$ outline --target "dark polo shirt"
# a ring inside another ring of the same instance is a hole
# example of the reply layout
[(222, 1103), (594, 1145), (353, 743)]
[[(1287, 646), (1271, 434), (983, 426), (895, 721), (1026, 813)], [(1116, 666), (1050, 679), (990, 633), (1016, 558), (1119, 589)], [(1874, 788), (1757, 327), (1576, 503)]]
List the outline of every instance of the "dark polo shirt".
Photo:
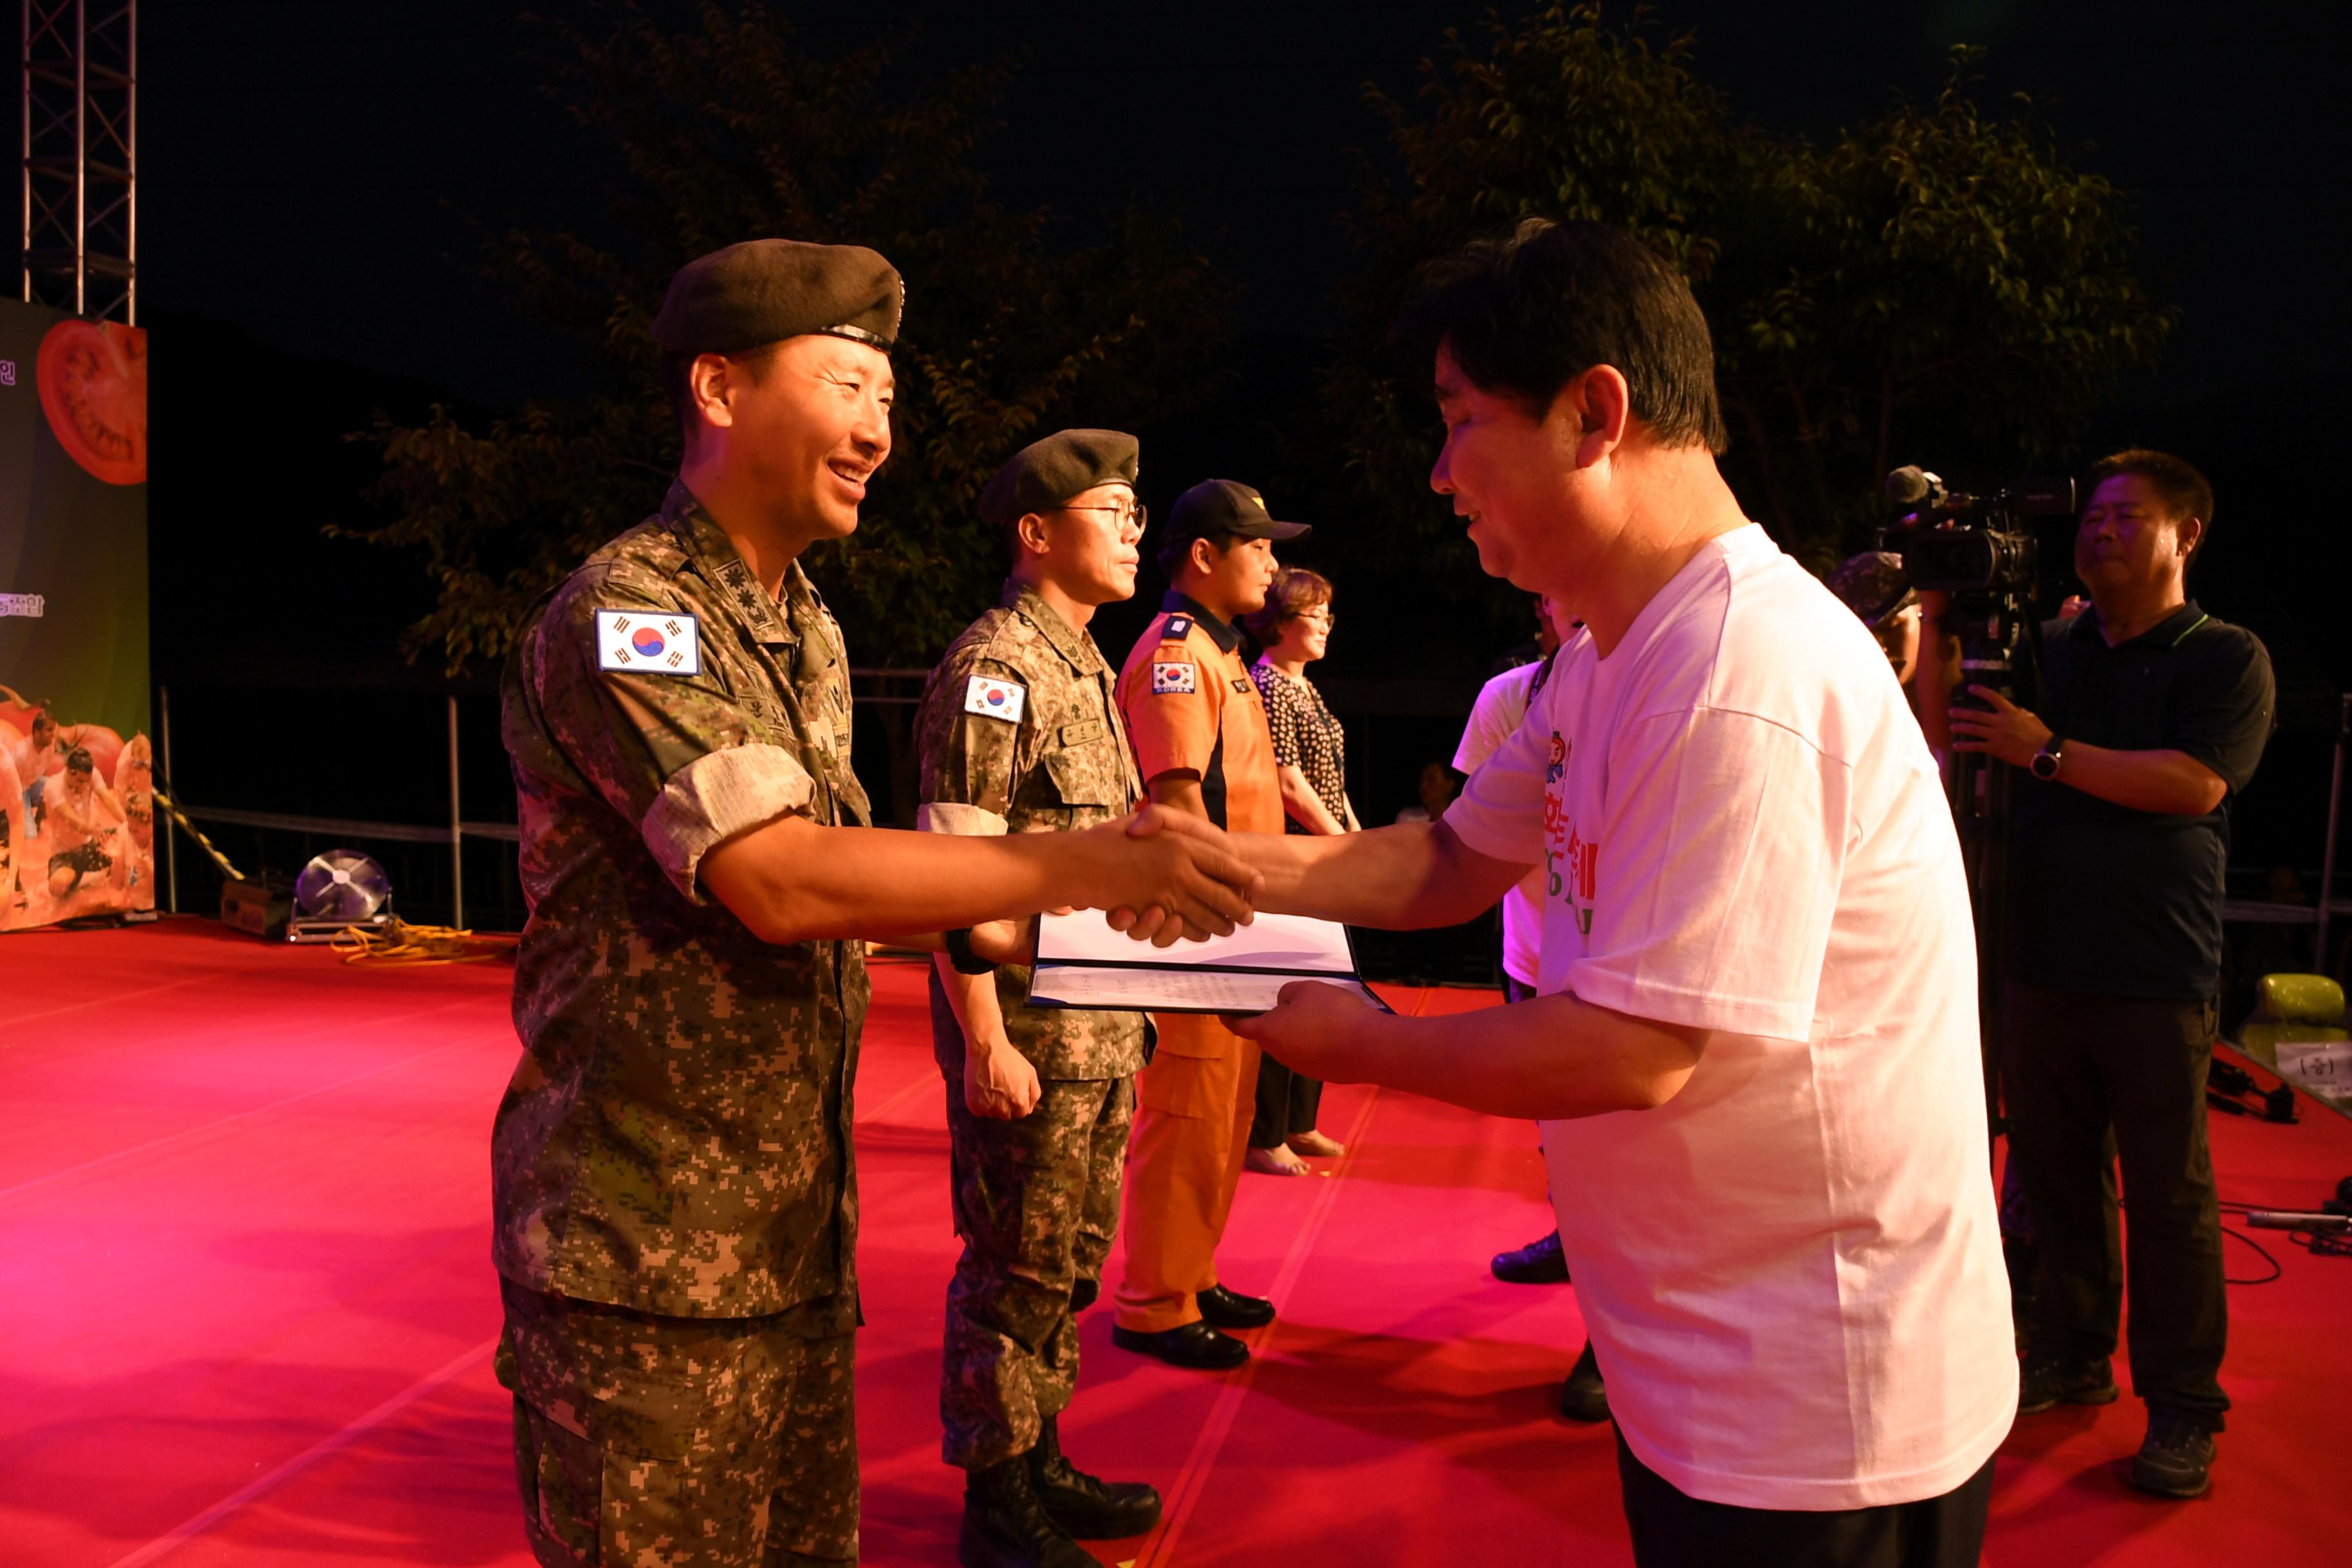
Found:
[(2021, 772), (2017, 781), (2009, 973), (2031, 984), (2112, 995), (2186, 1000), (2212, 997), (2218, 990), (2231, 804), (2252, 776), (2274, 722), (2274, 685), (2268, 655), (2251, 632), (2207, 616), (2192, 601), (2142, 635), (2110, 648), (2093, 613), (2043, 625), (2042, 644), (2047, 700), (2040, 715), (2058, 737), (2112, 750), (2177, 750), (2214, 771), (2229, 788), (2219, 808), (2201, 816), (2162, 816), (2104, 802), (2062, 782), (2044, 784)]

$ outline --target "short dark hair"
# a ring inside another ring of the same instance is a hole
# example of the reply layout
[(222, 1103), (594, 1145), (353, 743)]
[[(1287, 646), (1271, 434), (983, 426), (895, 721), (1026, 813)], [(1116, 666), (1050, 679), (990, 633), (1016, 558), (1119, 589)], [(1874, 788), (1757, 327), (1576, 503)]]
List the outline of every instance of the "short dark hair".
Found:
[[(660, 356), (660, 379), (677, 426), (683, 449), (690, 450), (694, 432), (698, 423), (698, 412), (694, 405), (690, 379), (690, 367), (703, 353), (665, 350)], [(782, 341), (719, 356), (748, 367), (754, 383), (763, 380)]]
[(2084, 505), (2103, 482), (2121, 475), (2133, 475), (2147, 480), (2177, 521), (2195, 518), (2204, 524), (2199, 539), (2189, 553), (2192, 562), (2211, 533), (2215, 500), (2210, 483), (2195, 467), (2172, 454), (2147, 448), (2127, 448), (2099, 459), (2090, 468), (2084, 488)]
[(1597, 364), (1610, 364), (1625, 375), (1633, 413), (1664, 447), (1701, 446), (1718, 454), (1729, 444), (1719, 405), (1709, 328), (1685, 279), (1665, 259), (1624, 232), (1599, 222), (1528, 219), (1509, 234), (1479, 240), (1424, 269), (1423, 292), (1407, 312), (1399, 337), (1428, 356), (1443, 346), (1476, 387), (1514, 396), (1539, 418), (1570, 380)]

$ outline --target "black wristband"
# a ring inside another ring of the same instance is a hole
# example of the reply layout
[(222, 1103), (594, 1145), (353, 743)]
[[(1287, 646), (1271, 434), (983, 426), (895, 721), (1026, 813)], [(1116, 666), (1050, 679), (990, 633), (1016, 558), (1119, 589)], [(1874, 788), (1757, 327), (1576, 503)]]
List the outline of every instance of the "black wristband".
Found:
[(959, 973), (976, 976), (992, 973), (996, 965), (977, 956), (971, 946), (970, 928), (956, 928), (943, 932), (943, 947), (953, 967)]

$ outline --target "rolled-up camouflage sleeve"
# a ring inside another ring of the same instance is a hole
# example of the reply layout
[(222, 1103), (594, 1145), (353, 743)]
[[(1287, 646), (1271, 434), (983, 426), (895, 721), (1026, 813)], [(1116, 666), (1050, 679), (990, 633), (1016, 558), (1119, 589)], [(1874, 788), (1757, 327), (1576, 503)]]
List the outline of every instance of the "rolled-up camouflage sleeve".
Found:
[(1007, 814), (1018, 786), (1023, 734), (1030, 721), (1025, 710), (1018, 721), (966, 710), (975, 678), (1027, 689), (1022, 672), (994, 660), (951, 656), (934, 675), (919, 717), (919, 826), (921, 830), (963, 836), (999, 836), (1008, 831)]
[[(738, 700), (706, 641), (699, 672), (692, 675), (600, 668), (595, 616), (604, 610), (677, 614), (660, 584), (622, 572), (582, 575), (561, 590), (537, 627), (530, 652), (540, 706), (548, 732), (584, 781), (637, 828), (671, 882), (690, 900), (706, 901), (696, 882), (700, 860), (712, 847), (749, 829), (812, 805), (815, 786), (786, 733), (761, 722)], [(721, 629), (705, 625), (700, 635), (709, 640)]]

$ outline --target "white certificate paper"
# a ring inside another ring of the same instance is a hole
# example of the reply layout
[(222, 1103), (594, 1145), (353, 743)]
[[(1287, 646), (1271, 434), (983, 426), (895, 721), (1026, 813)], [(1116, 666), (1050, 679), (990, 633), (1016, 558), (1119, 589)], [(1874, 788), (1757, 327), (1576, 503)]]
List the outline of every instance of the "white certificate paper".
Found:
[(1111, 930), (1100, 910), (1042, 917), (1029, 998), (1032, 1005), (1069, 1008), (1245, 1014), (1274, 1008), (1283, 986), (1300, 981), (1320, 981), (1339, 985), (1373, 1006), (1386, 1007), (1359, 976), (1344, 925), (1301, 916), (1264, 914), (1228, 936), (1156, 948)]

